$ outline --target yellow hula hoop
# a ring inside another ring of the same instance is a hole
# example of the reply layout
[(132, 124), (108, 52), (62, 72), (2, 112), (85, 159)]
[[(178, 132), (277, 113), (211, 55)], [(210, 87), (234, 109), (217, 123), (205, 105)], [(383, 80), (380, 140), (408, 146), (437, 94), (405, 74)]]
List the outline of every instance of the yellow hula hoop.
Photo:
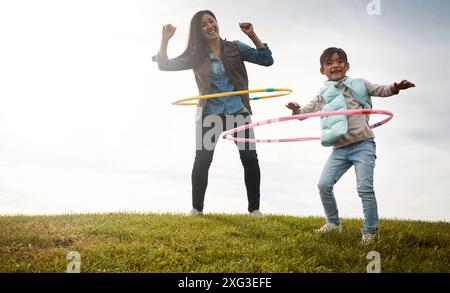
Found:
[(251, 93), (270, 92), (284, 92), (282, 93), (265, 96), (257, 97), (251, 97), (250, 100), (256, 100), (273, 98), (287, 95), (293, 92), (293, 90), (286, 88), (264, 88), (266, 89), (244, 90), (240, 91), (228, 92), (213, 94), (203, 95), (187, 98), (181, 99), (174, 102), (171, 104), (174, 105), (187, 106), (198, 105), (198, 103), (189, 103), (189, 101), (195, 100), (199, 100), (216, 98), (229, 96), (249, 94)]

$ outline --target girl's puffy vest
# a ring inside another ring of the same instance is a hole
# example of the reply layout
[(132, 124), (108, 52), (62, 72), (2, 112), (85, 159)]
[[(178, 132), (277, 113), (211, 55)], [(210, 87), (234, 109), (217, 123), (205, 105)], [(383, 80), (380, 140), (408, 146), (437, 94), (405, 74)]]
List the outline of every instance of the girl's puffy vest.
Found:
[[(322, 130), (321, 139), (321, 144), (327, 147), (332, 146), (333, 142), (343, 137), (348, 132), (348, 125), (346, 115), (341, 115), (339, 116), (325, 116), (321, 117), (321, 126)], [(320, 90), (319, 95), (325, 100), (325, 104), (321, 110), (322, 112), (327, 111), (332, 111), (347, 110), (345, 99), (341, 90), (336, 87), (338, 83), (337, 81), (326, 81), (324, 85)], [(348, 76), (343, 82), (350, 91), (352, 95), (364, 109), (372, 109), (372, 102), (364, 83), (364, 79), (352, 79)]]

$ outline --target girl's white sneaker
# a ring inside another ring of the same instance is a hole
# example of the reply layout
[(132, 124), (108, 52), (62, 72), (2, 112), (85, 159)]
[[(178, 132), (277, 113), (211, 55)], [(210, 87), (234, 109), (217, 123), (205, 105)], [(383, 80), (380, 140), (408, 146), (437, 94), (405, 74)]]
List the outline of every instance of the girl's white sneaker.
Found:
[(337, 232), (341, 232), (342, 230), (342, 229), (341, 225), (337, 225), (332, 223), (327, 222), (327, 223), (323, 225), (323, 226), (319, 228), (314, 230), (315, 233), (324, 234), (322, 233)]
[(368, 245), (377, 242), (379, 238), (379, 234), (377, 233), (375, 234), (363, 234), (361, 240), (361, 244), (364, 245)]

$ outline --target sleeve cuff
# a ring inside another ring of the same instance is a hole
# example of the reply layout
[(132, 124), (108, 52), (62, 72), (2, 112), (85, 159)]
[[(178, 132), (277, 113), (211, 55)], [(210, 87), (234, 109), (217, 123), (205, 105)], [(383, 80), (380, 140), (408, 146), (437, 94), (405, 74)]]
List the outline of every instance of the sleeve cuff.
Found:
[(396, 93), (393, 89), (394, 89), (394, 84), (392, 84), (389, 86), (389, 90), (392, 96), (393, 95), (397, 95), (399, 94), (399, 90), (398, 89)]
[(265, 46), (261, 48), (257, 48), (258, 51), (263, 50), (269, 50), (270, 51), (269, 47), (268, 47), (267, 43), (263, 43), (263, 46)]
[(158, 52), (156, 55), (152, 56), (152, 61), (155, 62), (162, 64), (166, 64), (168, 60), (168, 58), (163, 59), (161, 58), (160, 57)]

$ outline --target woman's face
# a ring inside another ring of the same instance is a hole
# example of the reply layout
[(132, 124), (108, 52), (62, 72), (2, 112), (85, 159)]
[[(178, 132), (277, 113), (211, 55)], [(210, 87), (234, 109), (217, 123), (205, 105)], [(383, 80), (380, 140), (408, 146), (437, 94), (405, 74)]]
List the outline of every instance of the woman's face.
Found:
[(217, 21), (210, 15), (210, 14), (206, 13), (202, 16), (200, 24), (201, 30), (206, 41), (211, 40), (215, 40), (219, 39), (219, 29)]

